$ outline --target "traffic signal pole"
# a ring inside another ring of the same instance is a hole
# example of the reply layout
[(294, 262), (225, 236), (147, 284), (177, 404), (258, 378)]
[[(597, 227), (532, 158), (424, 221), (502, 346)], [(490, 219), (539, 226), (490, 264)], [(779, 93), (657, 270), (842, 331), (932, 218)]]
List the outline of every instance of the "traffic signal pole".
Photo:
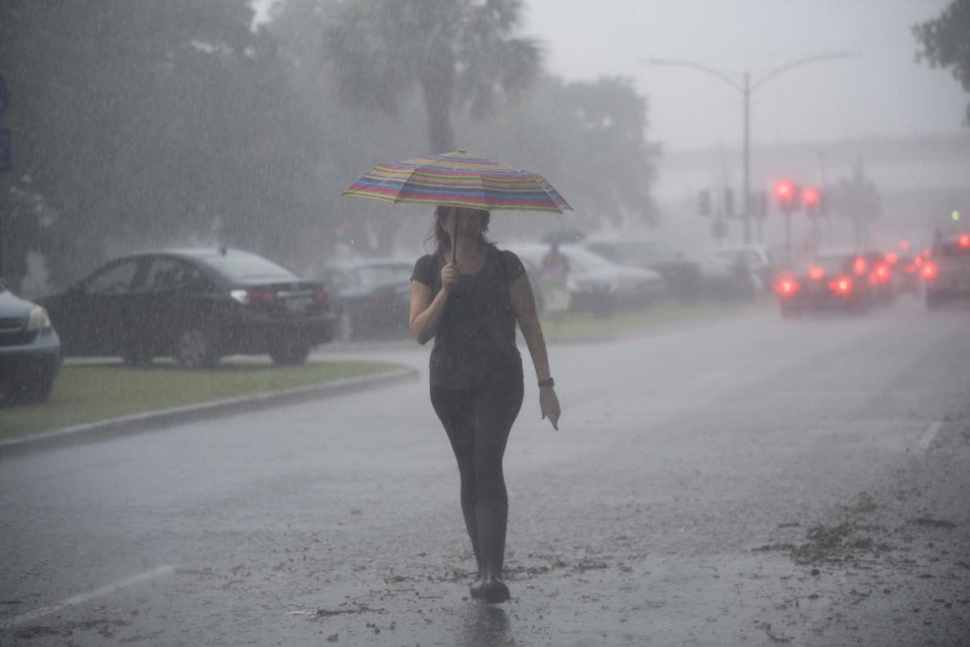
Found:
[(785, 250), (790, 253), (792, 248), (791, 219), (791, 211), (786, 209), (785, 214)]
[(745, 244), (749, 244), (751, 240), (751, 202), (750, 179), (750, 100), (751, 92), (749, 74), (745, 72), (742, 92), (743, 96), (743, 197), (742, 203), (743, 207), (744, 234)]
[(751, 204), (750, 191), (750, 100), (753, 93), (764, 84), (774, 78), (793, 69), (813, 63), (830, 60), (847, 58), (858, 55), (854, 53), (840, 52), (803, 58), (772, 69), (752, 84), (748, 71), (744, 73), (743, 85), (739, 83), (729, 75), (716, 69), (685, 60), (653, 59), (640, 59), (646, 63), (652, 65), (687, 67), (704, 72), (720, 79), (741, 93), (743, 98), (743, 178), (744, 187), (743, 196), (745, 244), (750, 243), (750, 210)]

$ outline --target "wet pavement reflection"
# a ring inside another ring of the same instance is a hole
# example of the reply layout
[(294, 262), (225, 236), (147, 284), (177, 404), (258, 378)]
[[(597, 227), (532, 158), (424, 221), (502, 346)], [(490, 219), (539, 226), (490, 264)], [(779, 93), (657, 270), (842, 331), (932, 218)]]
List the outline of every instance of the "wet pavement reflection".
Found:
[(500, 607), (477, 603), (470, 605), (464, 617), (463, 632), (456, 643), (457, 647), (497, 647), (514, 644), (510, 630), (510, 625), (507, 613)]

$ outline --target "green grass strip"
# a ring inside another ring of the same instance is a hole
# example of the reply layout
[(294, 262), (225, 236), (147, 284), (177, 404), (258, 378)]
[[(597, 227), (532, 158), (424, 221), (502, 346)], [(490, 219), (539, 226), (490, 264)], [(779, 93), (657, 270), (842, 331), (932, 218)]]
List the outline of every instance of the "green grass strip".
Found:
[(120, 365), (68, 365), (62, 367), (49, 401), (40, 404), (6, 406), (0, 409), (0, 441), (79, 424), (150, 411), (311, 386), (337, 380), (385, 372), (405, 368), (399, 365), (379, 362), (343, 361), (312, 361), (297, 367), (279, 367), (267, 362), (240, 360), (225, 361), (212, 370), (185, 370), (174, 364), (157, 362), (150, 367), (132, 368)]
[(566, 313), (557, 326), (553, 320), (545, 318), (541, 322), (544, 336), (547, 341), (573, 341), (616, 338), (630, 332), (647, 329), (664, 324), (685, 323), (700, 321), (713, 321), (736, 313), (768, 307), (775, 302), (767, 297), (750, 300), (715, 302), (706, 301), (693, 304), (684, 304), (673, 302), (658, 303), (641, 310), (632, 312), (616, 312), (606, 317), (585, 313)]

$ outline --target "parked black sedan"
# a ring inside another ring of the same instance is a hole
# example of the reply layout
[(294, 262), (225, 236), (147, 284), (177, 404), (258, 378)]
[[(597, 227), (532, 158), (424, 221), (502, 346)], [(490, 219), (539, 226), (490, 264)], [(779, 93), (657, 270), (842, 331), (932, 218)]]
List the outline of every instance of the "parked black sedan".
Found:
[(42, 401), (48, 398), (58, 373), (61, 362), (59, 338), (45, 309), (12, 293), (0, 281), (0, 402), (15, 401)]
[(391, 259), (359, 259), (351, 261), (328, 263), (324, 268), (321, 278), (333, 293), (333, 305), (337, 322), (337, 336), (342, 340), (366, 338), (384, 338), (404, 336), (408, 334), (408, 319), (410, 292), (410, 278), (413, 268), (413, 263)]
[(333, 321), (328, 294), (321, 283), (307, 281), (274, 262), (252, 253), (223, 247), (163, 250), (136, 254), (112, 260), (65, 291), (38, 301), (47, 308), (61, 338), (64, 355), (87, 356), (120, 356), (131, 365), (148, 364), (154, 356), (172, 356), (186, 367), (214, 366), (224, 355), (268, 353), (277, 364), (292, 365), (304, 362), (313, 346), (332, 340)]

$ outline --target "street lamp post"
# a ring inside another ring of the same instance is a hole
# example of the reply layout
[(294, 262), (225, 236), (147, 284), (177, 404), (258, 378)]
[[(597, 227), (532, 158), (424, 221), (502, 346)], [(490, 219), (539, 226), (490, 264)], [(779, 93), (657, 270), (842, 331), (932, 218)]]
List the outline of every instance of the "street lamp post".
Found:
[(792, 69), (817, 62), (848, 58), (857, 54), (846, 52), (819, 55), (803, 58), (780, 66), (768, 72), (761, 78), (752, 84), (749, 73), (745, 70), (741, 85), (727, 74), (716, 69), (688, 61), (665, 59), (647, 59), (643, 61), (651, 65), (686, 67), (707, 73), (720, 79), (742, 94), (743, 100), (743, 206), (744, 236), (746, 244), (751, 242), (750, 212), (751, 202), (750, 178), (750, 101), (752, 94), (770, 80)]

